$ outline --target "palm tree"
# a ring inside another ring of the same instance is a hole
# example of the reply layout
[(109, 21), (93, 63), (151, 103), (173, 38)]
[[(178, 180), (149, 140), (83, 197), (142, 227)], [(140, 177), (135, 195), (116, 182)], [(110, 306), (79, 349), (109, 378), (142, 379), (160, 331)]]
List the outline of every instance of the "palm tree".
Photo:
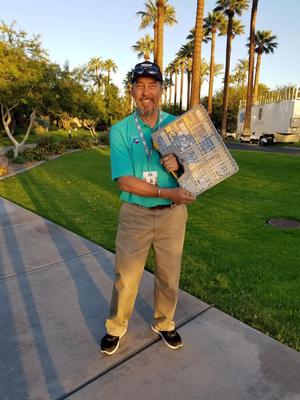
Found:
[[(157, 34), (158, 28), (157, 19), (158, 15), (157, 2), (156, 0), (147, 0), (145, 4), (145, 11), (140, 11), (136, 13), (136, 17), (137, 16), (141, 18), (140, 29), (144, 29), (152, 25), (154, 32), (154, 61), (157, 62)], [(177, 22), (176, 17), (176, 13), (174, 7), (168, 4), (168, 0), (164, 0), (164, 24), (169, 26), (173, 26)]]
[[(256, 101), (258, 93), (259, 78), (260, 72), (261, 58), (263, 53), (266, 54), (273, 53), (275, 48), (277, 48), (278, 44), (275, 40), (277, 39), (277, 35), (272, 35), (272, 31), (261, 31), (257, 30), (255, 37), (255, 52), (257, 53), (256, 66), (254, 86), (253, 103)], [(249, 48), (249, 42), (248, 45)]]
[(138, 58), (142, 58), (142, 57), (146, 60), (150, 60), (150, 55), (153, 53), (154, 49), (154, 42), (152, 38), (151, 38), (149, 34), (146, 34), (145, 37), (140, 38), (136, 43), (136, 44), (132, 46), (132, 50), (137, 53)]
[[(190, 105), (191, 81), (192, 68), (193, 58), (193, 43), (191, 42), (187, 42), (186, 44), (182, 45), (180, 49), (177, 54), (177, 57), (184, 60), (184, 63), (183, 70), (181, 68), (181, 71), (185, 71), (187, 72), (187, 109), (188, 109)], [(200, 88), (199, 86), (199, 90), (200, 92)]]
[(165, 77), (163, 81), (164, 98), (164, 104), (166, 107), (167, 103), (167, 92), (170, 87), (171, 89), (171, 85), (172, 85), (169, 78), (165, 75)]
[(157, 46), (156, 51), (157, 49), (155, 61), (159, 66), (162, 72), (163, 70), (163, 53), (164, 33), (164, 5), (165, 1), (163, 0), (157, 0)]
[(254, 65), (255, 39), (255, 33), (256, 19), (258, 4), (258, 0), (252, 0), (251, 18), (250, 27), (250, 37), (249, 50), (248, 73), (247, 91), (245, 112), (243, 128), (243, 135), (250, 137), (251, 133), (251, 113), (253, 101), (253, 87)]
[[(244, 25), (242, 25), (240, 20), (236, 18), (233, 18), (232, 25), (232, 34), (231, 39), (233, 40), (236, 36), (244, 34)], [(226, 25), (227, 27), (227, 24)]]
[[(201, 87), (204, 82), (205, 81), (209, 81), (210, 79), (210, 73), (211, 69), (210, 64), (207, 63), (205, 59), (202, 59), (201, 68)], [(223, 73), (223, 65), (221, 64), (216, 63), (213, 68), (214, 73), (214, 77)]]
[(203, 22), (204, 6), (205, 0), (197, 0), (197, 8), (195, 30), (195, 36), (193, 50), (192, 75), (191, 101), (191, 106), (194, 106), (200, 103), (200, 87), (201, 75), (200, 77), (201, 71), (201, 54), (203, 31)]
[(169, 100), (168, 102), (170, 106), (172, 102), (173, 93), (172, 92), (173, 82), (172, 78), (173, 74), (173, 68), (171, 63), (169, 63), (169, 64), (165, 69), (165, 77), (169, 83)]
[(249, 62), (247, 58), (243, 59), (239, 59), (234, 69), (234, 78), (238, 85), (238, 86), (242, 86), (243, 89), (245, 86), (246, 81), (247, 77)]
[[(210, 75), (210, 70), (211, 70), (210, 66), (204, 58), (202, 58), (201, 65), (201, 73), (200, 88), (200, 92), (201, 94), (201, 89), (203, 84), (205, 81), (209, 81)], [(221, 64), (215, 64), (214, 69), (213, 67), (214, 73), (214, 77), (222, 73), (223, 73), (223, 65)]]
[(204, 19), (204, 23), (203, 27), (207, 37), (211, 39), (210, 67), (209, 89), (208, 96), (208, 114), (211, 115), (212, 111), (212, 106), (213, 88), (215, 72), (214, 70), (215, 62), (215, 49), (216, 35), (219, 30), (219, 36), (225, 35), (226, 21), (224, 15), (220, 12), (212, 12)]
[(99, 92), (101, 90), (103, 82), (102, 81), (103, 76), (102, 76), (101, 72), (103, 68), (103, 62), (100, 57), (95, 57), (90, 59), (87, 65), (87, 70), (93, 74), (93, 78), (95, 79), (95, 84), (96, 86), (97, 84)]
[[(192, 28), (189, 32), (188, 36), (186, 38), (187, 40), (192, 42), (194, 46), (195, 32), (195, 28)], [(204, 29), (204, 25), (203, 24), (203, 29), (202, 42), (207, 43), (209, 39), (209, 37), (208, 33), (206, 29)]]
[(132, 84), (132, 80), (131, 82), (133, 70), (132, 68), (131, 70), (127, 72), (123, 81), (125, 95), (125, 99), (128, 103), (130, 112), (132, 111), (133, 105), (133, 100), (131, 94)]
[(223, 104), (222, 124), (221, 129), (221, 133), (224, 138), (226, 133), (227, 127), (227, 120), (228, 98), (228, 93), (229, 79), (230, 69), (231, 49), (231, 45), (233, 33), (233, 20), (235, 15), (241, 16), (243, 11), (247, 10), (249, 4), (249, 0), (217, 0), (217, 6), (213, 11), (220, 11), (224, 13), (227, 17), (228, 21), (227, 30), (226, 58), (225, 75), (224, 81)]
[(185, 56), (181, 56), (177, 53), (175, 60), (179, 65), (180, 71), (180, 87), (179, 102), (179, 106), (182, 111), (183, 92), (184, 78), (186, 63), (186, 58)]
[(174, 104), (176, 107), (177, 101), (177, 93), (178, 79), (178, 75), (180, 71), (180, 62), (179, 60), (175, 58), (171, 63), (172, 71), (173, 69), (173, 74), (175, 75), (174, 88)]
[(124, 87), (124, 90), (126, 94), (130, 94), (132, 86), (132, 77), (133, 69), (131, 69), (131, 70), (127, 72), (124, 79), (122, 83), (123, 83)]
[(107, 82), (109, 85), (110, 81), (110, 76), (111, 72), (117, 73), (116, 72), (118, 68), (114, 61), (110, 58), (106, 60), (105, 60), (103, 64), (103, 68), (107, 73)]
[[(242, 25), (240, 20), (236, 18), (233, 18), (232, 25), (232, 34), (231, 38), (233, 41), (235, 37), (244, 33), (244, 25)], [(233, 83), (237, 81), (237, 79), (241, 79), (237, 76), (229, 74), (228, 83)], [(225, 77), (224, 75), (223, 83), (224, 83)], [(226, 32), (227, 30), (227, 23), (226, 25)]]

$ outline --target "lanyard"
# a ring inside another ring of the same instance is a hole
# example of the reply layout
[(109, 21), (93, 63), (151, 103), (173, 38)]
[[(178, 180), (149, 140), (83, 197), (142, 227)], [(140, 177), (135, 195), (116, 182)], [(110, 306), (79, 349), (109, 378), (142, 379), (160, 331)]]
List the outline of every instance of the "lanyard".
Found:
[[(134, 116), (134, 118), (137, 129), (139, 133), (139, 135), (143, 143), (144, 148), (148, 161), (149, 163), (150, 161), (150, 159), (153, 152), (153, 147), (150, 151), (149, 149), (146, 142), (145, 137), (137, 117), (137, 113), (135, 111)], [(159, 112), (159, 123), (157, 129), (159, 129), (161, 125), (162, 121), (162, 114), (163, 113)]]

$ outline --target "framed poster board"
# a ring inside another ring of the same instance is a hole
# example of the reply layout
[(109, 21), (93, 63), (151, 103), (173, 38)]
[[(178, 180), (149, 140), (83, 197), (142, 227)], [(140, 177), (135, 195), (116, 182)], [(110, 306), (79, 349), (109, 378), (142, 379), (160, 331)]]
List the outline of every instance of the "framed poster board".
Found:
[(234, 174), (239, 170), (238, 166), (227, 149), (220, 135), (217, 131), (210, 119), (205, 109), (202, 105), (197, 105), (167, 125), (152, 134), (153, 145), (159, 152), (162, 156), (173, 153), (177, 158), (184, 170), (183, 174), (177, 178), (180, 186), (190, 191), (196, 196), (212, 187)]

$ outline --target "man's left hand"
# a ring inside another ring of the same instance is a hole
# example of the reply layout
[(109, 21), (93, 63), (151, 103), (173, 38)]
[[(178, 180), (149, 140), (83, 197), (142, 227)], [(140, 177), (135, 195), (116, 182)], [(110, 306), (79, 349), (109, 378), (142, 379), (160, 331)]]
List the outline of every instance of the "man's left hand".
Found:
[(168, 172), (177, 172), (180, 166), (176, 158), (173, 154), (168, 154), (170, 155), (163, 156), (161, 159), (161, 163)]

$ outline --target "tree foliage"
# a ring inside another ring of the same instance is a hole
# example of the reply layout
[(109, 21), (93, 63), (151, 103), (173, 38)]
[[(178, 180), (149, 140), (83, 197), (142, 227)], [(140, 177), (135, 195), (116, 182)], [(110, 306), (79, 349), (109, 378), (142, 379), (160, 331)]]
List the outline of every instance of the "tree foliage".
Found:
[[(39, 121), (49, 121), (48, 125), (54, 125), (58, 128), (69, 129), (72, 125), (86, 127), (94, 135), (97, 124), (105, 128), (124, 116), (128, 109), (119, 93), (118, 89), (111, 81), (111, 74), (117, 70), (117, 66), (112, 59), (103, 60), (99, 57), (93, 57), (85, 66), (70, 70), (67, 60), (62, 69), (59, 65), (50, 62), (38, 35), (29, 38), (26, 32), (15, 30), (15, 22), (9, 26), (1, 21), (0, 28), (0, 98), (1, 118), (5, 132), (13, 143), (16, 158), (23, 148), (37, 117)], [(26, 135), (20, 140), (15, 134), (20, 131)]]

